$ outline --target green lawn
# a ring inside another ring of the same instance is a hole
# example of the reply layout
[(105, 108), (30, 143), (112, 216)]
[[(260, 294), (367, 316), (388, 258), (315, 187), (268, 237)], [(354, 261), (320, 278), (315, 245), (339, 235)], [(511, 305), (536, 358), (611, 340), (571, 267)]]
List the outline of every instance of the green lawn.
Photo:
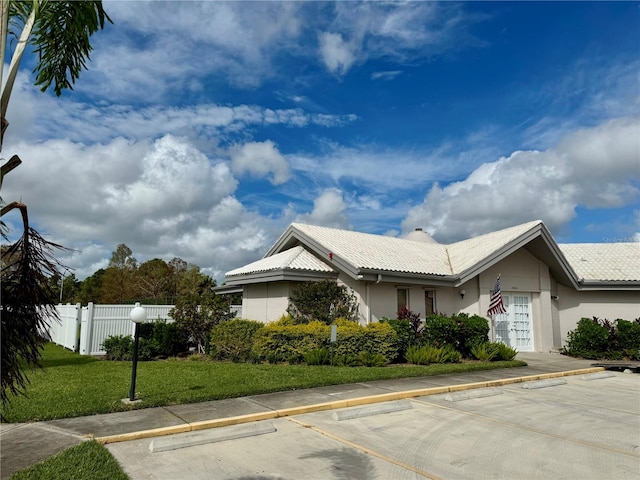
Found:
[(129, 478), (107, 449), (95, 441), (87, 441), (68, 449), (33, 466), (15, 473), (11, 476), (9, 480), (49, 480), (53, 479), (62, 480), (128, 480)]
[(165, 361), (138, 362), (136, 393), (144, 402), (135, 406), (126, 406), (120, 400), (128, 396), (131, 378), (131, 362), (112, 362), (79, 355), (52, 344), (47, 344), (43, 354), (43, 369), (29, 373), (30, 382), (25, 397), (16, 397), (1, 410), (5, 422), (21, 422), (47, 420), (120, 411), (129, 409), (180, 404), (337, 384), (363, 382), (386, 379), (421, 376), (519, 366), (526, 365), (520, 361), (484, 363), (480, 362), (423, 366), (351, 367), (340, 367), (230, 363), (170, 359)]

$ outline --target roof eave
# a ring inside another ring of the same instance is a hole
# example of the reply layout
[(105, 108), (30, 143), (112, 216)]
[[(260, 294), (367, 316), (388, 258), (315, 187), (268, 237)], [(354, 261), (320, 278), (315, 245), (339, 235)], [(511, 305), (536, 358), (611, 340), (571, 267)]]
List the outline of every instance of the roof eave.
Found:
[(315, 281), (325, 279), (332, 279), (337, 278), (337, 272), (328, 272), (288, 269), (278, 269), (261, 272), (255, 272), (231, 276), (225, 278), (225, 284), (229, 286), (240, 286), (248, 284), (268, 282), (279, 281)]
[(640, 281), (634, 280), (636, 281), (610, 280), (612, 281), (604, 280), (587, 280), (581, 279), (579, 283), (578, 290), (581, 291), (610, 290), (622, 291), (620, 290), (636, 291), (640, 290)]
[(431, 286), (454, 286), (457, 277), (450, 275), (428, 274), (405, 272), (371, 269), (359, 269), (355, 277), (357, 280), (375, 283), (382, 283), (405, 284)]

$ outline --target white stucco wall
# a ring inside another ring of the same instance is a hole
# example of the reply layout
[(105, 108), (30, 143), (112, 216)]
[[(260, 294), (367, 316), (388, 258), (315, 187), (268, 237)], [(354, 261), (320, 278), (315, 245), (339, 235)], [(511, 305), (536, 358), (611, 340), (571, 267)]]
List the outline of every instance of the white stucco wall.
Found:
[(254, 320), (260, 321), (265, 323), (277, 320), (287, 311), (290, 288), (290, 282), (281, 281), (259, 284), (250, 284), (245, 286), (243, 291), (242, 314), (244, 318)]
[(568, 332), (575, 329), (579, 320), (584, 317), (589, 318), (595, 317), (613, 320), (620, 318), (631, 321), (640, 317), (640, 294), (636, 291), (578, 291), (558, 284), (557, 292), (560, 323), (560, 333), (563, 347), (566, 341)]
[(479, 299), (476, 305), (476, 312), (468, 312), (485, 316), (490, 303), (490, 293), (494, 287), (497, 276), (501, 275), (501, 289), (504, 293), (517, 294), (521, 293), (529, 295), (531, 299), (531, 314), (533, 347), (533, 351), (549, 351), (554, 345), (554, 317), (552, 313), (551, 286), (551, 278), (548, 266), (524, 249), (521, 249), (514, 253), (483, 272), (478, 278), (479, 292)]

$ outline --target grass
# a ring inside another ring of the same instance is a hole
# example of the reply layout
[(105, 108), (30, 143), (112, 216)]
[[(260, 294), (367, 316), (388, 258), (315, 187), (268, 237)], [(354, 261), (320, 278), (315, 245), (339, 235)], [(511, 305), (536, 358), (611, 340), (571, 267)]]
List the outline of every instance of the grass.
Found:
[(11, 476), (9, 480), (49, 480), (53, 479), (62, 480), (128, 480), (129, 478), (107, 449), (95, 441), (87, 441), (68, 449), (33, 466), (15, 473)]
[(74, 353), (52, 344), (46, 344), (43, 354), (43, 369), (30, 373), (26, 396), (15, 397), (1, 409), (4, 422), (23, 422), (47, 420), (121, 411), (130, 409), (181, 404), (338, 384), (364, 382), (387, 379), (426, 376), (527, 365), (520, 361), (498, 362), (474, 362), (421, 366), (394, 365), (383, 367), (341, 367), (231, 363), (205, 361), (171, 360), (138, 363), (136, 393), (144, 402), (133, 406), (124, 405), (120, 400), (128, 396), (131, 378), (131, 362), (106, 361)]

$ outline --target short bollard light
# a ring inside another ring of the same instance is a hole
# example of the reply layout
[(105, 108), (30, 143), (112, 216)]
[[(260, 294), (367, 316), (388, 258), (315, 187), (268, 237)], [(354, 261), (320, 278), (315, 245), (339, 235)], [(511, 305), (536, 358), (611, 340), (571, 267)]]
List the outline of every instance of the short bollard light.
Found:
[(139, 337), (139, 325), (145, 321), (147, 317), (147, 313), (145, 309), (137, 304), (136, 307), (131, 310), (130, 315), (131, 320), (135, 323), (134, 338), (134, 346), (133, 357), (132, 374), (131, 385), (129, 395), (129, 402), (135, 402), (135, 390), (137, 367)]

